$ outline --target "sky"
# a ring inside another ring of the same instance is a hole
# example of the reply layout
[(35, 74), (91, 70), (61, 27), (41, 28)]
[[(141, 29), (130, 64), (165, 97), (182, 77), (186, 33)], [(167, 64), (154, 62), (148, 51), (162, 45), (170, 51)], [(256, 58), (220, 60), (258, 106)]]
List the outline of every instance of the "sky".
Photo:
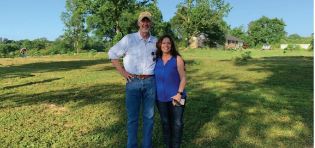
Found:
[[(2, 37), (15, 40), (28, 39), (32, 40), (38, 38), (45, 37), (49, 40), (55, 40), (58, 36), (63, 34), (64, 29), (64, 25), (61, 19), (61, 13), (65, 11), (65, 0), (0, 0), (0, 37)], [(232, 9), (224, 19), (232, 28), (242, 26), (246, 29), (249, 22), (256, 20), (263, 16), (266, 16), (270, 18), (278, 18), (283, 19), (286, 24), (285, 30), (288, 34), (292, 34), (296, 33), (302, 36), (310, 36), (314, 31), (314, 7), (313, 0), (224, 0), (232, 5)], [(184, 0), (158, 0), (158, 5), (162, 13), (164, 21), (169, 21), (174, 15), (176, 11), (176, 6)]]

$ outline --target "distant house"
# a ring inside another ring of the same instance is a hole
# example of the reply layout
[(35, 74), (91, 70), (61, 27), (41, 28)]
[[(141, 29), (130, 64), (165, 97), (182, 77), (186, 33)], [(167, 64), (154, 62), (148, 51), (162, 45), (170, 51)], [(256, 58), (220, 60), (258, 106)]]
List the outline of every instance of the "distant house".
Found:
[(201, 42), (199, 38), (197, 37), (191, 37), (189, 41), (189, 47), (193, 49), (201, 47), (200, 46), (200, 42)]
[[(238, 49), (243, 47), (244, 43), (244, 41), (236, 37), (229, 35), (225, 36), (226, 40), (225, 39), (224, 47), (228, 49)], [(199, 35), (201, 36), (195, 37), (191, 37), (189, 41), (189, 47), (193, 49), (196, 48), (201, 48), (205, 46), (205, 43), (207, 39), (206, 38), (204, 34)], [(222, 45), (217, 45), (218, 48), (222, 47)]]
[(226, 36), (225, 48), (230, 49), (238, 49), (243, 47), (244, 41), (236, 37), (229, 35)]
[(262, 49), (265, 50), (271, 50), (272, 48), (270, 44), (263, 44)]
[(206, 39), (205, 35), (203, 34), (202, 34), (197, 37), (194, 36), (190, 38), (189, 43), (189, 47), (193, 49), (196, 48), (200, 48), (204, 47), (204, 46)]

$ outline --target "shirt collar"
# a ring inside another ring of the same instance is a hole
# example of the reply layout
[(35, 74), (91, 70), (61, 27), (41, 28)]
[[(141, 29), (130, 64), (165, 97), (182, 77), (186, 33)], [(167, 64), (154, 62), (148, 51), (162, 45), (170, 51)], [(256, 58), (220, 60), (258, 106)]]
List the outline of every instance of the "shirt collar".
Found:
[[(142, 36), (141, 37), (139, 30), (137, 34), (139, 40), (144, 40)], [(149, 42), (153, 41), (152, 40), (152, 37), (150, 32), (150, 35), (148, 39), (146, 40)]]

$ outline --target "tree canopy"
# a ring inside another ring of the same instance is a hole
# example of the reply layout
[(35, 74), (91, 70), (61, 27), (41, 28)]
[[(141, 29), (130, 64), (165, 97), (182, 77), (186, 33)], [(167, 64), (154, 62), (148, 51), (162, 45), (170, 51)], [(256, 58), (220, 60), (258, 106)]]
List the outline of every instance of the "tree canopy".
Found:
[(216, 44), (222, 44), (225, 39), (225, 34), (227, 30), (227, 24), (222, 18), (227, 15), (231, 8), (229, 4), (227, 4), (222, 0), (187, 0), (177, 6), (176, 14), (171, 20), (172, 29), (177, 37), (183, 39), (187, 41), (194, 36), (198, 36), (204, 34), (208, 40), (209, 45), (212, 46)]
[(279, 42), (284, 36), (285, 38), (286, 33), (284, 29), (284, 28), (286, 25), (282, 19), (275, 18), (271, 19), (265, 16), (264, 16), (259, 19), (251, 22), (249, 23), (248, 32), (249, 37), (253, 42), (255, 46), (261, 44), (266, 44), (264, 43), (270, 44)]

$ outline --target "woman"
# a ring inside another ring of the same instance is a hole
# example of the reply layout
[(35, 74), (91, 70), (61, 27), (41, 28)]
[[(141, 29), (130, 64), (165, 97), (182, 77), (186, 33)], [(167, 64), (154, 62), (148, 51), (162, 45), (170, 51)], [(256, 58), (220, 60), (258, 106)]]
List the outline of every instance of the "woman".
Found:
[(184, 102), (186, 97), (186, 93), (184, 89), (186, 84), (185, 69), (184, 61), (176, 49), (173, 39), (169, 35), (164, 35), (158, 40), (157, 45), (157, 49), (156, 53), (157, 59), (155, 69), (154, 71), (156, 80), (157, 92), (157, 100), (156, 104), (160, 114), (163, 133), (164, 142), (168, 148), (175, 148), (180, 147), (182, 135), (183, 127), (183, 122)]

